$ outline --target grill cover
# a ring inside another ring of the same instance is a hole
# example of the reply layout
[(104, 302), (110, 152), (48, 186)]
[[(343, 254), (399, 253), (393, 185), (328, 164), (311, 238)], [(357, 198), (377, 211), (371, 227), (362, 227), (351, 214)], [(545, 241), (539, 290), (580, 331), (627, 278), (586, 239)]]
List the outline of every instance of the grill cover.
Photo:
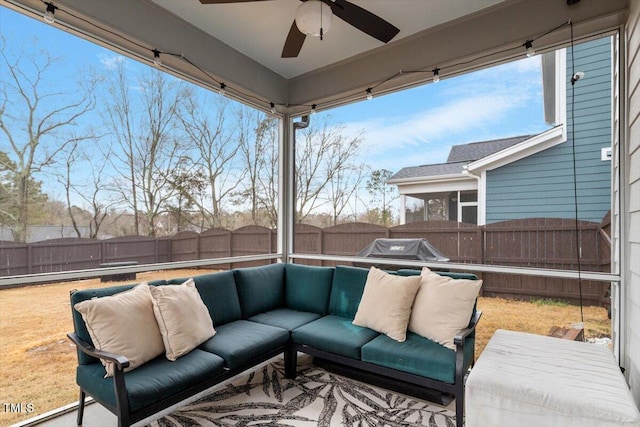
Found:
[(409, 260), (434, 261), (446, 262), (450, 259), (440, 252), (425, 239), (394, 239), (380, 238), (375, 240), (357, 254), (360, 257), (383, 258), (389, 258)]

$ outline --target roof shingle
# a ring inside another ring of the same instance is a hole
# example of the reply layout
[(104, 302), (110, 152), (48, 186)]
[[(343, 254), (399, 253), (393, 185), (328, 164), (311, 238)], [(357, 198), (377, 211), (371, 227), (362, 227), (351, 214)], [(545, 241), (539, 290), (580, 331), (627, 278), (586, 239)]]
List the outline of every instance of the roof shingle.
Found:
[(529, 139), (535, 135), (524, 135), (520, 136), (494, 140), (477, 142), (452, 146), (446, 163), (423, 165), (403, 168), (391, 177), (390, 180), (446, 175), (461, 174), (466, 164), (483, 158)]

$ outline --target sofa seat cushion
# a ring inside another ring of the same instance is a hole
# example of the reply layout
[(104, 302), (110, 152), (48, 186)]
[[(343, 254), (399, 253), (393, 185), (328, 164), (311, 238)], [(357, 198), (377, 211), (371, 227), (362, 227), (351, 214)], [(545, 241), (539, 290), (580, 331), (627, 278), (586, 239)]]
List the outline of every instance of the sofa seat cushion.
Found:
[(348, 357), (360, 360), (360, 348), (380, 334), (370, 329), (353, 325), (351, 319), (338, 316), (328, 315), (298, 328), (291, 333), (292, 341), (297, 344), (310, 346), (316, 349), (342, 355)]
[[(363, 361), (368, 362), (432, 379), (454, 384), (456, 352), (437, 343), (412, 332), (408, 332), (406, 341), (400, 343), (382, 334), (364, 345), (361, 350)], [(473, 351), (474, 337), (468, 337), (465, 343), (465, 370), (471, 360)]]
[(202, 344), (199, 348), (218, 355), (225, 360), (225, 365), (230, 369), (235, 369), (244, 366), (253, 359), (285, 345), (289, 337), (289, 332), (285, 329), (246, 320), (239, 320), (216, 327), (216, 335)]
[[(157, 402), (162, 399), (209, 379), (224, 372), (224, 360), (217, 355), (200, 350), (196, 349), (173, 362), (166, 359), (164, 354), (125, 374), (125, 379), (129, 397), (129, 404), (131, 412), (135, 412)], [(104, 378), (104, 369), (99, 362), (77, 366), (77, 383), (92, 396), (105, 403), (112, 406), (116, 404), (113, 378)]]
[(255, 315), (247, 320), (285, 329), (291, 331), (321, 317), (320, 314), (283, 308), (282, 308)]

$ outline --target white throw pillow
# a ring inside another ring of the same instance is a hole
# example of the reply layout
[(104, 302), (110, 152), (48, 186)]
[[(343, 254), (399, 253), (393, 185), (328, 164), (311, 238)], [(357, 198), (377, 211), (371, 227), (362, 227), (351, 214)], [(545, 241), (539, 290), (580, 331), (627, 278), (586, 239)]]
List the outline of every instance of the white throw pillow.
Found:
[(216, 332), (208, 310), (195, 286), (194, 280), (190, 278), (181, 285), (167, 285), (150, 288), (153, 301), (153, 309), (162, 337), (166, 356), (171, 362), (188, 353), (196, 347), (213, 336)]
[(482, 280), (455, 279), (435, 273), (424, 267), (420, 276), (422, 280), (420, 288), (416, 296), (409, 324), (408, 330), (437, 342), (448, 348), (455, 350), (453, 339), (455, 335), (468, 326), (473, 310), (474, 305), (482, 284)]
[[(73, 306), (82, 316), (95, 347), (100, 350), (124, 356), (130, 361), (130, 365), (124, 371), (130, 371), (164, 353), (164, 347), (161, 334), (153, 312), (153, 306), (149, 287), (146, 283), (142, 283), (129, 290), (109, 296), (79, 302)], [(106, 377), (113, 376), (114, 370), (113, 363), (102, 360), (106, 373)]]
[(411, 314), (411, 308), (420, 285), (421, 280), (420, 276), (411, 276), (407, 277), (392, 275), (372, 266), (368, 274), (362, 298), (353, 321), (354, 325), (366, 327), (385, 334), (391, 338), (400, 342), (405, 341), (408, 322)]

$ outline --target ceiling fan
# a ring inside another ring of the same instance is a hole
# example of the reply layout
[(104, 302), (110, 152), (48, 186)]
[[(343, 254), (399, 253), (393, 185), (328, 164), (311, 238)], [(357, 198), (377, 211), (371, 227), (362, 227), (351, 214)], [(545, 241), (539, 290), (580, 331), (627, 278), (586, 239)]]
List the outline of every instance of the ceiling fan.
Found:
[[(346, 0), (300, 0), (304, 3), (299, 6), (296, 17), (291, 26), (281, 54), (281, 58), (293, 58), (298, 56), (307, 35), (313, 35), (322, 37), (330, 25), (331, 16), (334, 15), (367, 34), (385, 43), (389, 42), (401, 30), (378, 16)], [(325, 20), (325, 28), (307, 29), (301, 18), (309, 12), (316, 13), (318, 22), (322, 22), (321, 18)], [(269, 1), (267, 0), (199, 0), (203, 4), (241, 3), (255, 1)]]

